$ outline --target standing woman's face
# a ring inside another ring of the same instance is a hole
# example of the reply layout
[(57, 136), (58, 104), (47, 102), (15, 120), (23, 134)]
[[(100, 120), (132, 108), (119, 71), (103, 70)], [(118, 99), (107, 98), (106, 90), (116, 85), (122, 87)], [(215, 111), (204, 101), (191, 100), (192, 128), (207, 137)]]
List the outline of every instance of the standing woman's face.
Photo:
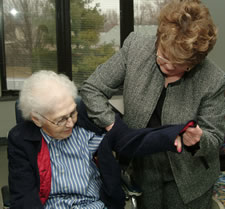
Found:
[(159, 65), (162, 72), (168, 77), (173, 76), (182, 77), (185, 72), (188, 68), (188, 65), (184, 64), (180, 64), (174, 63), (168, 60), (166, 55), (158, 48), (156, 55), (156, 61), (158, 65)]

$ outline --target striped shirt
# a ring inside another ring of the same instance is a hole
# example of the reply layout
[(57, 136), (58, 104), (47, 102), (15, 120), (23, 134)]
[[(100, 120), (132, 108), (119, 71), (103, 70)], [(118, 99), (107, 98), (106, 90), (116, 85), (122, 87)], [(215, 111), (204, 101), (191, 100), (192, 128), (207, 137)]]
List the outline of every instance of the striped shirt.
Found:
[(41, 130), (43, 136), (47, 143), (50, 155), (51, 163), (52, 176), (51, 183), (51, 189), (49, 197), (44, 206), (45, 209), (101, 209), (105, 208), (103, 202), (99, 200), (99, 192), (101, 184), (100, 175), (97, 167), (93, 160), (93, 156), (97, 149), (103, 137), (99, 136), (92, 132), (84, 129), (76, 125), (73, 129), (71, 136), (66, 139), (62, 140), (57, 140), (50, 137)]

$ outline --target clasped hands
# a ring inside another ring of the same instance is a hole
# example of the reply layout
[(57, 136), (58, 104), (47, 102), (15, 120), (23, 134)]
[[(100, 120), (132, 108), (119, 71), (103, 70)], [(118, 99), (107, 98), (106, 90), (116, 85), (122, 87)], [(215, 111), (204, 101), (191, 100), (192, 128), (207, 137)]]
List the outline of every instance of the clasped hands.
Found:
[(187, 128), (185, 132), (183, 133), (182, 138), (182, 140), (180, 135), (177, 136), (174, 143), (174, 146), (176, 146), (177, 150), (179, 153), (182, 152), (182, 141), (183, 139), (183, 144), (186, 146), (192, 146), (199, 142), (200, 142), (201, 137), (203, 133), (202, 129), (197, 125), (196, 127), (191, 127)]

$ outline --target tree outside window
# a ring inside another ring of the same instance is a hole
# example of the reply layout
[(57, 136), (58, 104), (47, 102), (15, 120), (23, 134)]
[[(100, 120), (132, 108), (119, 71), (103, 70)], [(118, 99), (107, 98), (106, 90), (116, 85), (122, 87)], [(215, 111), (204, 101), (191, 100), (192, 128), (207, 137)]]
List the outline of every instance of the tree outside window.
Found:
[(34, 72), (41, 69), (52, 70), (57, 71), (56, 43), (55, 20), (55, 8), (54, 1), (40, 0), (3, 0), (4, 16), (5, 47), (6, 61), (7, 89), (20, 89), (23, 80)]

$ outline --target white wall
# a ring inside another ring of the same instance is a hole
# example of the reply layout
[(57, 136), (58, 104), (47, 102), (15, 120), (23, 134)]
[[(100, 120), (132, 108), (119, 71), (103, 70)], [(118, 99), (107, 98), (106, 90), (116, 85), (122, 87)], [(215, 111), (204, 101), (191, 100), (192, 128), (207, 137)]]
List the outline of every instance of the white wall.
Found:
[(7, 137), (8, 133), (9, 130), (16, 124), (15, 117), (15, 101), (0, 101), (0, 137)]
[(213, 50), (209, 55), (209, 57), (213, 60), (224, 70), (225, 70), (225, 57), (224, 53), (225, 45), (225, 12), (224, 14), (225, 8), (225, 1), (223, 0), (202, 0), (202, 1), (209, 9), (214, 21), (218, 28), (219, 29), (218, 34), (218, 39), (214, 49)]

